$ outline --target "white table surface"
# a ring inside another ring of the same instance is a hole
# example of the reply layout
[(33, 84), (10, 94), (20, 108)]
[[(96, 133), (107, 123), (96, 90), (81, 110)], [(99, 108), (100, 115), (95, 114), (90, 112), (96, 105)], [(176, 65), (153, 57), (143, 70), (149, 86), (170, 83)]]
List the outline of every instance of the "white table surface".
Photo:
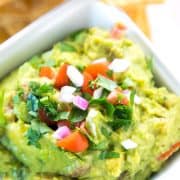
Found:
[(147, 10), (150, 26), (152, 34), (152, 41), (157, 50), (157, 51), (164, 61), (164, 63), (174, 75), (177, 78), (180, 83), (180, 0), (166, 0), (165, 3), (157, 5), (150, 5)]

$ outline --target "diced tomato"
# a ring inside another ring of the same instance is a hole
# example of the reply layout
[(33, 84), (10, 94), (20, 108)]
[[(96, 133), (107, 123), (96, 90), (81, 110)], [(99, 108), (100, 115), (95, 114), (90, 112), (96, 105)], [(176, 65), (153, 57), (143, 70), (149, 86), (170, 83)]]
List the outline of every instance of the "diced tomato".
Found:
[(129, 101), (127, 97), (123, 97), (120, 101), (120, 104), (124, 105), (128, 105), (129, 103)]
[(52, 127), (52, 126), (56, 126), (57, 122), (54, 121), (49, 118), (46, 113), (44, 109), (39, 109), (38, 113), (39, 115), (40, 120), (45, 123), (49, 126)]
[(167, 159), (174, 153), (178, 150), (180, 149), (180, 142), (178, 142), (174, 144), (170, 147), (170, 149), (161, 154), (157, 159), (161, 161), (163, 161)]
[(76, 153), (85, 151), (88, 147), (89, 146), (88, 139), (82, 134), (78, 131), (76, 131), (66, 137), (62, 139), (57, 141), (57, 145), (62, 148), (71, 152), (75, 152)]
[(86, 125), (85, 121), (83, 121), (82, 123), (81, 121), (80, 127), (81, 131), (86, 134), (88, 134), (88, 130), (87, 130), (85, 125)]
[(63, 86), (68, 85), (69, 81), (69, 79), (67, 75), (67, 70), (68, 64), (63, 64), (59, 69), (59, 70), (55, 79), (55, 84), (54, 84), (56, 88), (59, 88)]
[(121, 24), (123, 23), (119, 23), (117, 24), (112, 28), (111, 33), (110, 33), (112, 38), (117, 39), (121, 38), (123, 36), (126, 29), (125, 25)]
[(114, 91), (110, 92), (108, 96), (107, 97), (107, 101), (112, 104), (118, 104), (119, 102), (119, 95), (121, 94), (121, 90), (119, 89), (115, 89)]
[(93, 78), (94, 79), (99, 75), (104, 75), (102, 76), (108, 77), (107, 75), (108, 69), (109, 71), (108, 66), (108, 62), (99, 62), (101, 63), (96, 63), (88, 65), (85, 70), (86, 73), (90, 74)]
[(66, 126), (70, 128), (71, 126), (71, 125), (70, 121), (66, 120), (61, 120), (60, 122), (59, 120), (57, 124), (59, 128), (61, 126)]
[(54, 73), (52, 69), (53, 68), (51, 68), (47, 66), (44, 66), (40, 68), (39, 72), (39, 76), (42, 77), (46, 77), (50, 79), (53, 79), (54, 77)]
[(90, 83), (93, 79), (93, 78), (89, 73), (85, 72), (83, 74), (84, 78), (84, 82), (82, 87), (82, 91), (85, 93), (89, 93), (91, 96), (93, 94), (93, 90), (91, 89), (89, 85)]

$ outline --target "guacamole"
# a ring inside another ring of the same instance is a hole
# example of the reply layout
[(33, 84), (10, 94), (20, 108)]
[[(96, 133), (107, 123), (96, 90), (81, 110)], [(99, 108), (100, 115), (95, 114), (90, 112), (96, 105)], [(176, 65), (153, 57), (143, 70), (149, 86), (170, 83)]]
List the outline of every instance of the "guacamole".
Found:
[(126, 28), (121, 25), (117, 25), (110, 31), (98, 28), (92, 28), (74, 33), (68, 37), (54, 45), (52, 49), (42, 54), (33, 57), (1, 81), (0, 88), (0, 179), (20, 179), (24, 180), (53, 179), (57, 180), (76, 179), (110, 180), (123, 179), (141, 180), (146, 179), (154, 172), (158, 171), (166, 160), (176, 151), (180, 148), (180, 98), (170, 92), (164, 87), (157, 87), (154, 81), (152, 71), (152, 58), (147, 56), (136, 43), (126, 37)]

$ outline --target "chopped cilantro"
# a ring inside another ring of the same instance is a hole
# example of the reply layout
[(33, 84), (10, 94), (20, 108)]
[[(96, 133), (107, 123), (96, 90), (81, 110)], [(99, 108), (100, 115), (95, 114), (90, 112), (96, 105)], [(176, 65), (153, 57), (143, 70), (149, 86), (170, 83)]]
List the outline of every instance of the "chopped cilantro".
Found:
[(30, 82), (30, 84), (29, 84), (32, 94), (36, 96), (40, 96), (40, 97), (47, 94), (48, 93), (52, 93), (54, 89), (52, 85), (48, 84), (44, 84), (42, 85), (36, 82)]
[(13, 104), (17, 104), (21, 102), (20, 101), (19, 95), (15, 95), (13, 98)]
[(130, 126), (132, 121), (129, 119), (120, 119), (116, 120), (108, 122), (108, 126), (109, 124), (113, 130), (116, 130), (123, 127), (124, 128), (126, 129), (127, 128)]
[(59, 42), (59, 47), (62, 52), (75, 52), (76, 51), (75, 47), (74, 47), (71, 45), (65, 42), (61, 42), (60, 44)]
[(135, 94), (136, 96), (136, 91), (134, 89), (132, 92), (131, 90), (130, 99), (130, 103), (132, 107), (134, 103)]
[(27, 179), (27, 169), (26, 169), (22, 167), (16, 167), (18, 168), (13, 168), (11, 171), (13, 180), (22, 180)]
[(112, 132), (111, 130), (105, 127), (101, 127), (101, 131), (103, 135), (107, 138), (109, 138), (111, 136)]
[(115, 158), (119, 158), (120, 156), (120, 154), (116, 152), (112, 151), (102, 151), (99, 156), (100, 161), (101, 160)]
[(69, 118), (70, 112), (69, 112), (63, 111), (65, 112), (59, 112), (55, 119), (53, 120), (55, 121), (64, 120), (68, 120)]
[(48, 97), (44, 97), (40, 99), (40, 108), (44, 109), (48, 116), (49, 117), (53, 120), (54, 119), (55, 119), (58, 114), (58, 110), (57, 106), (58, 106), (56, 102), (49, 99), (51, 98)]
[(108, 147), (108, 142), (106, 141), (102, 141), (104, 142), (101, 142), (97, 144), (91, 143), (89, 149), (92, 150), (106, 150)]
[(99, 75), (96, 81), (96, 83), (97, 85), (102, 87), (107, 90), (112, 91), (116, 88), (118, 87), (116, 83), (113, 81), (109, 79), (107, 79), (107, 78), (100, 75)]
[(39, 131), (35, 130), (34, 129), (30, 127), (27, 132), (26, 136), (28, 140), (28, 145), (32, 145), (38, 147), (36, 148), (40, 148), (40, 144), (39, 141), (41, 137), (41, 133)]
[(56, 64), (55, 60), (51, 59), (47, 59), (49, 60), (46, 60), (43, 66), (45, 66), (54, 67)]
[(26, 135), (25, 136), (27, 137), (28, 141), (28, 145), (32, 145), (38, 148), (40, 148), (40, 145), (39, 141), (43, 135), (51, 131), (45, 124), (34, 120), (34, 121), (31, 122), (31, 125), (27, 131)]
[(132, 107), (123, 105), (118, 105), (120, 106), (117, 106), (114, 112), (113, 116), (113, 120), (107, 123), (110, 125), (113, 130), (116, 130), (122, 127), (127, 128), (131, 125), (132, 119)]
[(70, 121), (74, 123), (79, 122), (85, 119), (87, 115), (87, 111), (84, 111), (74, 107), (71, 111), (69, 118)]
[(100, 111), (105, 111), (102, 113), (106, 113), (107, 116), (112, 117), (114, 112), (114, 106), (110, 103), (104, 98), (101, 98), (97, 99), (93, 99), (90, 101), (90, 105), (94, 105), (98, 107)]
[(108, 70), (106, 74), (107, 74), (108, 77), (112, 78), (113, 74), (113, 71), (112, 70)]
[(124, 105), (118, 105), (120, 106), (116, 106), (116, 108), (114, 112), (114, 118), (115, 120), (122, 119), (132, 119), (132, 107)]
[(92, 97), (89, 93), (83, 93), (83, 97), (87, 100), (89, 101)]
[(36, 56), (32, 57), (32, 58), (29, 62), (29, 63), (33, 68), (38, 69), (43, 63), (43, 59), (38, 56)]
[(88, 83), (89, 88), (93, 89), (92, 90), (96, 88), (97, 84), (96, 85), (96, 80), (93, 80), (89, 81), (89, 85)]
[(134, 87), (135, 85), (135, 83), (128, 77), (126, 78), (122, 81), (121, 86), (123, 89), (126, 89), (130, 87)]
[[(31, 115), (35, 117), (37, 116), (37, 112), (39, 107), (39, 99), (38, 101), (37, 97), (30, 93), (28, 96), (27, 101), (27, 109), (30, 115)], [(17, 102), (17, 99), (16, 100)]]
[(23, 88), (19, 87), (17, 89), (17, 94), (19, 97), (23, 97), (24, 93), (24, 92)]

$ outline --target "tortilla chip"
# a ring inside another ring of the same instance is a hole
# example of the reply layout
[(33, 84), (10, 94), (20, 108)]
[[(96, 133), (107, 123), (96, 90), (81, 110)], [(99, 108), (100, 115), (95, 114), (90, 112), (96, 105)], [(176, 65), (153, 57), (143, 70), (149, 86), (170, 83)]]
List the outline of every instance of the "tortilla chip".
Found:
[[(1, 42), (14, 34), (19, 31), (24, 27), (43, 14), (62, 3), (64, 1), (62, 0), (0, 0), (0, 20), (1, 18), (0, 25), (0, 40)], [(110, 4), (114, 4), (118, 7), (120, 7), (124, 9), (146, 34), (149, 35), (149, 28), (145, 10), (146, 6), (144, 5), (147, 3), (152, 3), (161, 2), (164, 0), (101, 0)], [(139, 2), (138, 4), (136, 3)]]

